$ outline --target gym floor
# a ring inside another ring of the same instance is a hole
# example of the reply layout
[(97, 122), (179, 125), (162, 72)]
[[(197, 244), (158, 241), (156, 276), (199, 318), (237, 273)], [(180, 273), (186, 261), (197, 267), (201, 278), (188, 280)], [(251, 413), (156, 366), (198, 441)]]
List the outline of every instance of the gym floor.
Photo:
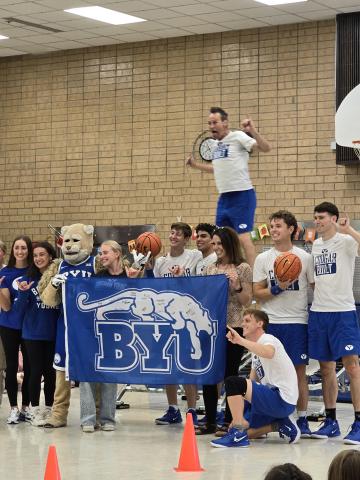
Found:
[[(207, 480), (238, 479), (261, 480), (268, 469), (273, 465), (286, 462), (296, 463), (302, 469), (311, 474), (314, 480), (326, 479), (328, 467), (333, 457), (342, 449), (353, 447), (344, 445), (341, 438), (330, 440), (319, 440), (305, 439), (294, 445), (286, 445), (275, 432), (266, 439), (253, 441), (249, 448), (227, 449), (217, 449), (208, 445), (213, 436), (197, 437), (197, 441), (201, 466), (206, 470), (201, 473), (178, 473), (173, 470), (178, 465), (183, 429), (183, 425), (165, 426), (155, 426), (154, 419), (162, 414), (166, 406), (165, 394), (156, 392), (125, 392), (124, 401), (131, 404), (131, 408), (127, 410), (117, 410), (117, 431), (111, 432), (82, 433), (79, 423), (79, 388), (72, 389), (72, 397), (68, 427), (52, 430), (34, 427), (29, 424), (7, 425), (6, 420), (9, 411), (7, 398), (4, 394), (3, 404), (0, 410), (0, 470), (1, 478), (10, 478), (14, 480), (39, 480), (44, 478), (45, 468), (49, 445), (56, 445), (61, 476), (62, 480), (108, 480), (116, 478), (128, 479), (185, 480)], [(343, 436), (353, 420), (353, 410), (351, 404), (338, 404), (338, 416)], [(311, 402), (308, 413), (320, 411), (321, 402)], [(315, 428), (319, 424), (311, 423), (311, 427)]]

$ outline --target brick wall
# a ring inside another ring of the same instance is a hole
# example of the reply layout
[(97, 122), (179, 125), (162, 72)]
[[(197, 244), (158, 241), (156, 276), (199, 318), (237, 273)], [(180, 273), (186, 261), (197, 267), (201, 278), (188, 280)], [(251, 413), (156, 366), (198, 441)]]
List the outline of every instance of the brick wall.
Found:
[(247, 114), (253, 117), (261, 132), (273, 144), (271, 153), (252, 156), (251, 173), (258, 195), (257, 223), (262, 223), (275, 208), (289, 208), (301, 219), (311, 219), (313, 205), (324, 199), (334, 201), (354, 218), (360, 218), (356, 197), (359, 192), (359, 168), (336, 166), (330, 143), (334, 136), (334, 71), (335, 24), (333, 20), (198, 36), (67, 51), (48, 55), (5, 58), (0, 61), (0, 160), (2, 172), (0, 179), (1, 212), (0, 217), (0, 237), (9, 243), (15, 235), (24, 232), (39, 240), (51, 236), (46, 224), (61, 225), (79, 221), (96, 225), (156, 223), (162, 237), (166, 238), (169, 225), (179, 217), (193, 225), (201, 221), (213, 221), (217, 196), (212, 176), (185, 168), (184, 161), (197, 134), (206, 128), (208, 107), (218, 105), (228, 110), (232, 126), (236, 127)]

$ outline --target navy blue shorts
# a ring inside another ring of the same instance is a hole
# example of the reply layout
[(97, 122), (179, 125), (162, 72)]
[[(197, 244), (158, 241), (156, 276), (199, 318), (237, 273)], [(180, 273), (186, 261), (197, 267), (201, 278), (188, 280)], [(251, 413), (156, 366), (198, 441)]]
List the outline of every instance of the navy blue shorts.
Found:
[(345, 356), (360, 354), (360, 332), (356, 310), (352, 311), (340, 312), (318, 312), (310, 311), (308, 328), (309, 342), (309, 350), (308, 348), (309, 357), (323, 361), (335, 361)]
[(221, 194), (218, 200), (216, 218), (216, 225), (220, 227), (228, 226), (233, 228), (236, 232), (240, 234), (252, 231), (256, 207), (256, 194), (254, 189), (232, 192), (228, 192)]
[(294, 365), (308, 364), (308, 328), (307, 324), (292, 324), (288, 323), (280, 324), (270, 323), (267, 328), (267, 332), (280, 340), (284, 347), (286, 352), (292, 361)]
[(259, 428), (288, 417), (295, 411), (295, 405), (288, 404), (280, 395), (278, 387), (271, 387), (252, 381), (252, 398), (251, 403), (246, 401), (245, 402), (244, 418), (249, 422), (250, 428)]

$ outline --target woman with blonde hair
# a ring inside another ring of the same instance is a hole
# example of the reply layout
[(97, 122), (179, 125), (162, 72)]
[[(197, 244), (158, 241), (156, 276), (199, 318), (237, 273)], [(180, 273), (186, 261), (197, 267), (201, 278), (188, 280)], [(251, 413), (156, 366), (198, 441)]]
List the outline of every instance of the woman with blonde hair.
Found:
[[(113, 383), (106, 383), (80, 382), (80, 410), (81, 424), (83, 432), (90, 433), (94, 432), (97, 425), (96, 418), (96, 397), (100, 398), (99, 420), (100, 424), (100, 428), (104, 431), (111, 431), (115, 430), (115, 416), (116, 406), (117, 384)], [(107, 240), (102, 243), (99, 249), (99, 253), (100, 261), (103, 267), (95, 276), (98, 277), (109, 277), (113, 278), (120, 277), (125, 277), (138, 278), (142, 273), (142, 271), (129, 266), (129, 262), (123, 258), (122, 249), (120, 245), (114, 240)]]

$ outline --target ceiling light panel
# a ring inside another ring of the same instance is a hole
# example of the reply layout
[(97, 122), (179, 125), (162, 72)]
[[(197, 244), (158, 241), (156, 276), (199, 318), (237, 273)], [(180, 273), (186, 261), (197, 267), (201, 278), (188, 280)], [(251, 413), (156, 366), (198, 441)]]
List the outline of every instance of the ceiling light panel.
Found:
[(302, 2), (304, 3), (308, 0), (255, 0), (256, 2), (271, 6), (281, 5), (285, 5), (294, 3), (298, 3)]
[(122, 25), (126, 24), (142, 22), (147, 21), (141, 18), (130, 15), (98, 6), (92, 6), (90, 7), (85, 7), (69, 9), (63, 10), (66, 12), (81, 16), (95, 20), (114, 25)]

